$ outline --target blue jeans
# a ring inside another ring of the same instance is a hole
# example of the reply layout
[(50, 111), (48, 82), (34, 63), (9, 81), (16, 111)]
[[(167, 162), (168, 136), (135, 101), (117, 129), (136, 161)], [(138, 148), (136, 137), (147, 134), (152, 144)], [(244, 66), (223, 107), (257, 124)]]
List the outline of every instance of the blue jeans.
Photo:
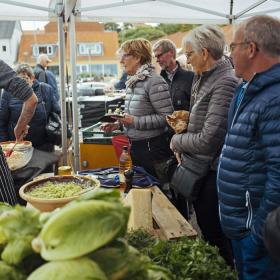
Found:
[(237, 240), (231, 240), (235, 262), (236, 268), (238, 272), (239, 280), (280, 280), (280, 263), (271, 258), (263, 245), (257, 245), (252, 239), (250, 234), (243, 239)]

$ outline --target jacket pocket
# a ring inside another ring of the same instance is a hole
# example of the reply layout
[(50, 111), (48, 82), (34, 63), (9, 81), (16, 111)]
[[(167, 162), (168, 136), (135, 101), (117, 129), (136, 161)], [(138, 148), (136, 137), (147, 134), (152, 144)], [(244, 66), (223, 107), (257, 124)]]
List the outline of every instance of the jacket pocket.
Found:
[(246, 205), (248, 213), (247, 218), (246, 225), (246, 229), (249, 229), (247, 230), (251, 229), (252, 217), (252, 207), (250, 198), (250, 194), (248, 190), (246, 192)]

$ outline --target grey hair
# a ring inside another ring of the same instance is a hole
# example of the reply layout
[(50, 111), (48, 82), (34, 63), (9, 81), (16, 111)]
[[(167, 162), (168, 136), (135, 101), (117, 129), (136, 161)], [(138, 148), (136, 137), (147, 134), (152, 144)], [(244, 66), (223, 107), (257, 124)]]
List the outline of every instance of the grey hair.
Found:
[(168, 50), (173, 50), (173, 57), (176, 58), (176, 45), (171, 40), (167, 39), (162, 39), (158, 41), (153, 45), (153, 52), (155, 52), (160, 46), (163, 53), (170, 51)]
[(280, 21), (277, 19), (270, 16), (263, 15), (259, 16), (255, 16), (247, 20), (241, 24), (240, 28), (243, 28), (243, 42), (254, 42), (258, 48), (268, 55), (274, 57), (280, 55)]
[(184, 49), (187, 45), (191, 45), (193, 47), (194, 51), (198, 53), (202, 51), (203, 48), (206, 48), (214, 59), (216, 60), (220, 59), (223, 55), (225, 46), (225, 38), (223, 33), (221, 29), (218, 27), (214, 25), (204, 25), (197, 27), (189, 32), (183, 39), (182, 45)]
[(28, 64), (24, 63), (22, 64), (20, 64), (15, 67), (15, 69), (14, 69), (17, 74), (23, 73), (27, 75), (27, 76), (31, 78), (34, 74), (33, 70), (32, 69)]
[(37, 58), (37, 63), (40, 64), (43, 62), (51, 62), (51, 61), (48, 56), (47, 54), (43, 53), (41, 53)]

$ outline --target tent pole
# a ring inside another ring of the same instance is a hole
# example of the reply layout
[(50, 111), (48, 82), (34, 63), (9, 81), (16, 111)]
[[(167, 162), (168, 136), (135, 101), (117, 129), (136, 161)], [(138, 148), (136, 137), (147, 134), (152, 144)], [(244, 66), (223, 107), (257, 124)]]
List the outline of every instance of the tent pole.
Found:
[(64, 31), (63, 16), (60, 15), (58, 18), (58, 30), (59, 52), (59, 68), (60, 90), (60, 104), (61, 108), (62, 130), (62, 149), (63, 165), (67, 165), (67, 132), (66, 123), (67, 119), (66, 114), (66, 105), (65, 84), (65, 52), (65, 46)]
[(71, 75), (72, 97), (73, 124), (73, 136), (74, 158), (74, 165), (73, 163), (74, 172), (76, 172), (80, 170), (79, 140), (78, 121), (78, 108), (77, 95), (76, 74), (76, 47), (75, 26), (75, 16), (72, 12), (70, 16), (69, 26), (70, 48), (70, 53)]
[(233, 3), (234, 5), (233, 0), (230, 0), (230, 8), (229, 21), (229, 25), (230, 23), (232, 26), (233, 21), (233, 17), (232, 19), (233, 13)]

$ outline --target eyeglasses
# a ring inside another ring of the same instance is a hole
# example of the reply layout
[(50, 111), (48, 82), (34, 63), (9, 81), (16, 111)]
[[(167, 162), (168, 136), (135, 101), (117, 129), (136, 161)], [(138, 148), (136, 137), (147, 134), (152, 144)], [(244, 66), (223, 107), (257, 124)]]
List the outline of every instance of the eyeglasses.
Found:
[(246, 45), (250, 43), (251, 42), (246, 42), (248, 41), (244, 42), (236, 43), (231, 43), (229, 47), (230, 48), (230, 52), (234, 51), (235, 48), (239, 45)]
[(190, 58), (194, 53), (194, 51), (189, 51), (191, 52), (185, 52), (185, 56), (188, 58)]
[(169, 51), (164, 51), (166, 52), (163, 52), (159, 54), (155, 55), (155, 57), (156, 59), (160, 59), (164, 54), (168, 52)]

